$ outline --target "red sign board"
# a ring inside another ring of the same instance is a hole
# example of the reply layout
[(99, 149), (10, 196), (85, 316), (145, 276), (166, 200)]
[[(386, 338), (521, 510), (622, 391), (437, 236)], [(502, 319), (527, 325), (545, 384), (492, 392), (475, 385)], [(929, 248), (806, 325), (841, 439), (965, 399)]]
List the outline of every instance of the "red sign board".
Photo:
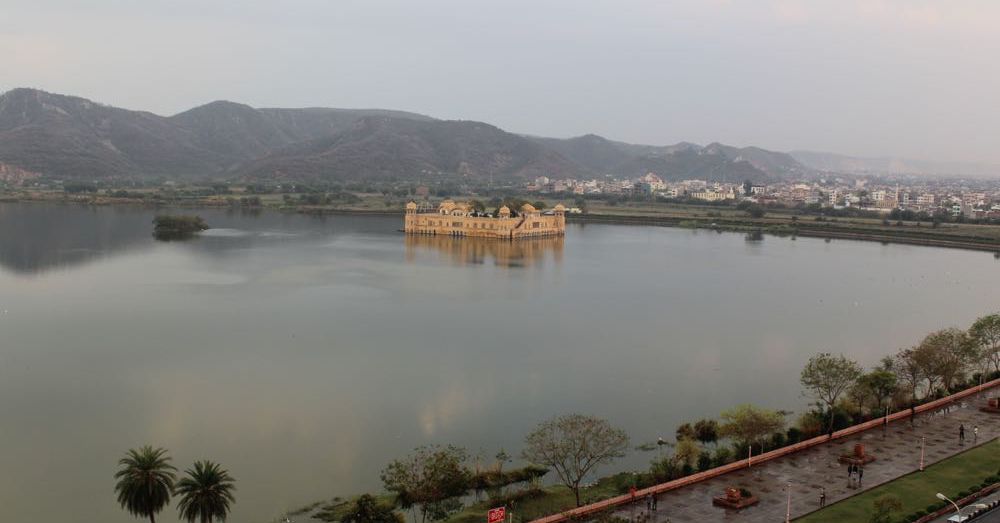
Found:
[(497, 508), (493, 508), (488, 511), (487, 523), (502, 523), (505, 519), (506, 515), (506, 511), (505, 507), (499, 507)]

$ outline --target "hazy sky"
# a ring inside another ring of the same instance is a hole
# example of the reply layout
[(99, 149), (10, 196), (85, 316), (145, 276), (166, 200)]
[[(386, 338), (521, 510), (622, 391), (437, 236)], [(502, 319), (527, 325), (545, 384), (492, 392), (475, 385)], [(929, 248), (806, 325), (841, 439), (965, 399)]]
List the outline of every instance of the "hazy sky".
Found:
[(747, 1), (509, 0), (487, 2), (470, 0), (219, 0), (2, 0), (0, 10), (0, 90), (23, 86), (82, 96), (109, 104), (169, 115), (218, 98), (259, 106), (379, 107), (411, 110), (439, 117), (483, 120), (515, 132), (566, 137), (592, 132), (616, 139), (655, 144), (717, 141), (783, 150), (812, 149), (859, 155), (896, 155), (927, 159), (1000, 162), (1000, 3), (994, 0), (929, 2), (920, 0)]

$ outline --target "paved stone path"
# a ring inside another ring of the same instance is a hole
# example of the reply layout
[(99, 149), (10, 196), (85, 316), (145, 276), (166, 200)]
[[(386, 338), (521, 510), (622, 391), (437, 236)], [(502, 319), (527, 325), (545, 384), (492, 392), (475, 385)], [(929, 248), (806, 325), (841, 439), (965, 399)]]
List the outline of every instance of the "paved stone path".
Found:
[[(639, 499), (633, 507), (626, 506), (616, 511), (615, 515), (628, 519), (648, 521), (652, 523), (710, 521), (737, 521), (751, 523), (764, 522), (775, 523), (784, 521), (786, 510), (786, 484), (791, 483), (791, 514), (793, 519), (818, 509), (821, 488), (826, 488), (827, 505), (854, 495), (913, 471), (919, 468), (921, 437), (925, 438), (925, 466), (934, 463), (976, 445), (981, 444), (1000, 436), (1000, 415), (981, 412), (977, 409), (986, 403), (986, 396), (997, 396), (998, 390), (988, 390), (938, 411), (918, 415), (912, 428), (909, 420), (890, 423), (884, 435), (880, 428), (837, 440), (742, 470), (659, 495), (658, 510), (647, 515), (645, 500)], [(848, 486), (847, 466), (836, 461), (840, 455), (850, 453), (857, 442), (865, 443), (866, 451), (877, 459), (865, 466), (862, 487), (854, 488)], [(760, 503), (737, 512), (712, 506), (711, 497), (722, 495), (726, 487), (744, 487), (760, 498)], [(960, 423), (966, 427), (966, 443), (959, 445), (958, 430)], [(973, 441), (973, 428), (979, 425), (978, 441)], [(937, 501), (931, 496), (927, 504)]]

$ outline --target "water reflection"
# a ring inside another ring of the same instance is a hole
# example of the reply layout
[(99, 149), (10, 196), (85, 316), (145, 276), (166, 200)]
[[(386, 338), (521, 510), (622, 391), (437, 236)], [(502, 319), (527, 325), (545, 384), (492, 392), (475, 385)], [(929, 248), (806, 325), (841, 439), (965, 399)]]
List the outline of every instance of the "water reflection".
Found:
[(71, 205), (29, 204), (0, 204), (0, 266), (18, 274), (35, 274), (51, 269), (76, 266), (100, 259), (113, 253), (125, 252), (144, 245), (148, 248), (151, 228), (149, 213), (137, 208), (121, 207), (84, 207)]
[(479, 238), (456, 238), (449, 236), (436, 236), (406, 235), (405, 240), (405, 254), (407, 262), (412, 262), (424, 255), (438, 254), (440, 260), (447, 261), (454, 265), (481, 265), (492, 259), (493, 264), (500, 267), (518, 267), (541, 266), (550, 257), (555, 264), (561, 264), (563, 259), (564, 237), (557, 237), (526, 239), (515, 241), (507, 241)]

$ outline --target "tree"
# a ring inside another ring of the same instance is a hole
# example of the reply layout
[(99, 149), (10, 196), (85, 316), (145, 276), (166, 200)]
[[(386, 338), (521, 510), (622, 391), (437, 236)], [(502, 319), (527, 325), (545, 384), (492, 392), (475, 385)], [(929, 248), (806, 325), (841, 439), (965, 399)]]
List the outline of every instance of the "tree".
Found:
[(155, 523), (155, 514), (168, 505), (173, 491), (176, 468), (169, 464), (170, 458), (165, 450), (147, 445), (136, 449), (130, 449), (119, 462), (120, 468), (114, 477), (117, 481), (115, 487), (119, 504), (132, 515), (136, 517), (148, 517), (151, 523)]
[(720, 432), (723, 436), (731, 438), (740, 444), (749, 446), (757, 443), (761, 443), (763, 439), (783, 429), (785, 423), (783, 415), (777, 411), (761, 408), (748, 404), (742, 404), (722, 412), (720, 416), (723, 421), (720, 428)]
[(469, 205), (472, 210), (479, 213), (483, 213), (486, 209), (486, 205), (481, 201), (477, 199), (473, 199), (469, 201)]
[(434, 445), (419, 447), (407, 458), (391, 462), (381, 473), (381, 478), (387, 490), (396, 494), (398, 502), (405, 508), (420, 507), (421, 521), (436, 521), (442, 519), (461, 508), (461, 502), (457, 498), (465, 494), (469, 487), (471, 474), (466, 465), (468, 455), (465, 449), (454, 446), (442, 447)]
[(674, 456), (678, 463), (689, 468), (693, 468), (697, 462), (701, 449), (698, 443), (694, 439), (687, 438), (679, 440), (674, 450)]
[(832, 431), (834, 422), (833, 411), (837, 401), (844, 392), (848, 390), (861, 375), (864, 370), (854, 361), (849, 359), (842, 355), (833, 355), (829, 353), (820, 353), (809, 359), (801, 374), (800, 379), (803, 386), (810, 391), (815, 398), (827, 407), (829, 414), (829, 420), (828, 431)]
[(195, 461), (193, 467), (184, 471), (187, 476), (177, 482), (176, 494), (181, 497), (178, 503), (178, 509), (182, 518), (188, 522), (193, 523), (197, 520), (201, 523), (210, 523), (214, 521), (225, 521), (230, 510), (231, 503), (235, 503), (234, 491), (236, 490), (233, 479), (226, 470), (221, 468), (219, 464), (207, 461)]
[(682, 423), (676, 430), (675, 435), (678, 442), (687, 439), (692, 440), (696, 439), (696, 432), (690, 423)]
[(535, 430), (526, 436), (523, 454), (524, 459), (535, 464), (548, 466), (555, 470), (562, 483), (573, 491), (577, 506), (581, 505), (580, 494), (580, 484), (587, 475), (601, 465), (609, 463), (615, 459), (624, 456), (629, 444), (629, 438), (626, 432), (613, 426), (605, 419), (579, 414), (571, 414), (553, 418), (540, 424)]
[(895, 356), (893, 362), (893, 369), (896, 374), (907, 386), (910, 392), (910, 396), (913, 403), (915, 403), (919, 400), (918, 391), (920, 384), (925, 380), (924, 366), (921, 361), (922, 356), (915, 347), (907, 349), (901, 349)]
[(898, 389), (898, 384), (896, 375), (892, 372), (887, 370), (876, 369), (859, 377), (852, 390), (852, 394), (863, 401), (869, 399), (873, 400), (875, 411), (877, 413), (881, 413), (884, 402), (888, 400)]
[(536, 208), (538, 210), (544, 210), (547, 206), (545, 202), (540, 200), (532, 203), (532, 206)]
[(889, 494), (885, 494), (874, 500), (873, 505), (873, 511), (869, 523), (889, 523), (893, 522), (892, 513), (902, 510), (902, 502), (896, 496)]
[(980, 318), (975, 321), (969, 330), (969, 335), (979, 346), (983, 357), (992, 362), (995, 371), (1000, 372), (1000, 314), (992, 314)]
[(704, 444), (715, 443), (718, 439), (719, 425), (715, 420), (709, 419), (703, 419), (696, 422), (694, 426), (695, 436), (697, 440)]
[(498, 476), (502, 476), (503, 464), (511, 461), (511, 457), (502, 447), (495, 456), (496, 463), (497, 467), (497, 472)]
[(403, 517), (398, 513), (394, 511), (393, 507), (378, 502), (378, 500), (369, 494), (363, 494), (351, 503), (339, 519), (340, 523), (403, 523)]
[[(965, 331), (955, 328), (949, 328), (930, 333), (923, 339), (917, 350), (925, 353), (925, 371), (928, 379), (940, 380), (946, 391), (950, 391), (953, 384), (964, 376), (964, 372), (975, 359), (977, 353), (975, 345)], [(933, 390), (933, 386), (928, 390)]]

